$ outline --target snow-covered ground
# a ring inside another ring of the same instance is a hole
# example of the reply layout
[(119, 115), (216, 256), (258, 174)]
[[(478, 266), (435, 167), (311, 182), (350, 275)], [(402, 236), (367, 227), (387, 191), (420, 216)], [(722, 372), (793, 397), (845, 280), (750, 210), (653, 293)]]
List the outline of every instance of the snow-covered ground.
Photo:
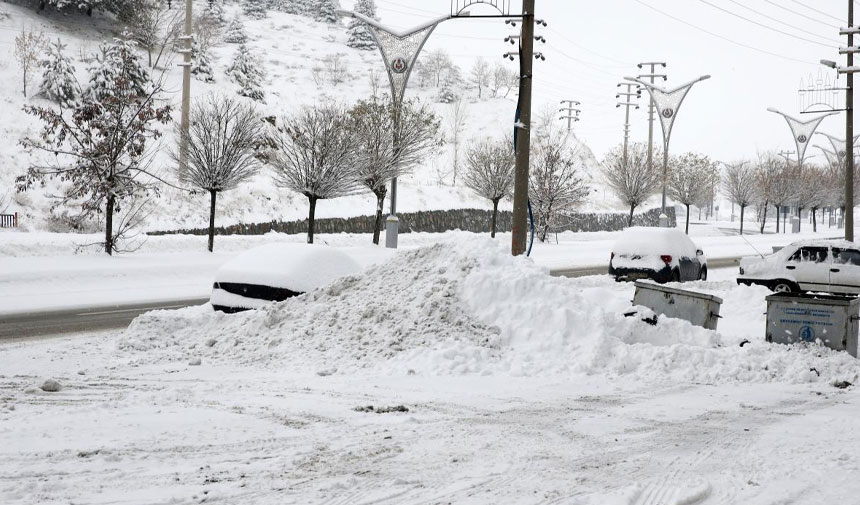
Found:
[[(601, 276), (576, 279), (554, 278), (528, 260), (512, 258), (484, 237), (401, 251), (387, 263), (317, 291), (257, 311), (225, 316), (205, 306), (142, 315), (125, 331), (24, 343), (0, 343), (0, 503), (211, 503), (280, 504), (556, 503), (592, 505), (851, 503), (860, 493), (860, 440), (860, 401), (854, 387), (836, 389), (838, 381), (858, 381), (860, 361), (815, 345), (790, 347), (764, 343), (765, 288), (738, 286), (730, 279), (687, 284), (725, 299), (717, 332), (661, 317), (656, 327), (625, 316), (634, 289)], [(61, 382), (63, 390), (51, 394), (37, 388), (49, 377)]]

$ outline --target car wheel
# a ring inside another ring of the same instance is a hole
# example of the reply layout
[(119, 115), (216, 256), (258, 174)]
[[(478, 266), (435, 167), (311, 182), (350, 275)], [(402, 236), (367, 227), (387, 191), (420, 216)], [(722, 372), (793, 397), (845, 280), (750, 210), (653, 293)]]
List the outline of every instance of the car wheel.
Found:
[(706, 267), (702, 267), (699, 274), (699, 280), (704, 281), (708, 280), (707, 279), (707, 269)]
[(782, 280), (778, 280), (773, 282), (770, 288), (773, 292), (778, 293), (794, 293), (799, 291), (798, 287), (794, 283), (790, 281)]

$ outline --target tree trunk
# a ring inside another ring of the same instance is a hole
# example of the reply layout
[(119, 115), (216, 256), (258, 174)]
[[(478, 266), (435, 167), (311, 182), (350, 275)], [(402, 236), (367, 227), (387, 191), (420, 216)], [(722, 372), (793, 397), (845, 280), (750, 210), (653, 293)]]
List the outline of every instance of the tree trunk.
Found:
[(764, 214), (761, 225), (760, 229), (760, 233), (764, 235), (764, 231), (767, 217), (767, 211), (768, 205), (765, 203), (764, 207), (763, 205)]
[(112, 255), (113, 249), (113, 242), (112, 225), (114, 206), (114, 194), (108, 194), (107, 198), (105, 214), (105, 251), (108, 255)]
[(630, 207), (630, 211), (628, 221), (628, 227), (632, 226), (634, 210), (636, 206), (635, 204), (631, 204)]
[(313, 244), (313, 240), (315, 219), (315, 208), (317, 200), (317, 197), (313, 196), (308, 196), (309, 202), (308, 230), (307, 243)]
[(493, 210), (491, 224), (491, 238), (495, 238), (497, 225), (497, 215), (498, 209), (499, 199), (492, 200), (493, 204)]
[(686, 224), (685, 233), (689, 235), (689, 226), (690, 218), (689, 214), (690, 206), (689, 204), (686, 204)]
[(217, 191), (213, 189), (209, 191), (211, 196), (210, 203), (210, 211), (208, 243), (208, 248), (209, 252), (213, 252), (214, 241), (215, 219), (216, 197)]
[(779, 205), (775, 205), (776, 209), (776, 233), (780, 233), (780, 207)]
[(27, 71), (26, 66), (23, 71), (23, 95), (26, 99), (27, 93), (26, 94), (27, 83)]
[(379, 244), (381, 230), (383, 219), (383, 211), (384, 199), (388, 190), (383, 185), (382, 189), (374, 193), (377, 198), (376, 215), (373, 236), (373, 243), (377, 245)]
[(799, 226), (798, 231), (800, 231), (802, 227), (802, 222), (800, 218), (802, 214), (802, 208), (800, 207), (799, 206), (797, 212), (797, 216), (799, 219)]
[(812, 215), (812, 220), (813, 228), (813, 232), (817, 232), (816, 210), (816, 209), (817, 208), (813, 208), (811, 209)]
[(743, 233), (744, 214), (745, 206), (741, 206), (740, 209), (740, 235), (744, 234)]
[(698, 207), (698, 218), (701, 222), (702, 216), (702, 208), (700, 207)]

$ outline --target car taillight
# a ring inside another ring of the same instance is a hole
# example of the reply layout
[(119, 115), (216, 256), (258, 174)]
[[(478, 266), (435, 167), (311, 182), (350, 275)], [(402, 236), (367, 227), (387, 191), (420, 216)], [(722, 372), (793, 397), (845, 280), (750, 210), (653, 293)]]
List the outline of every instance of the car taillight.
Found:
[(670, 255), (661, 255), (660, 258), (664, 263), (669, 264), (672, 262), (672, 256)]

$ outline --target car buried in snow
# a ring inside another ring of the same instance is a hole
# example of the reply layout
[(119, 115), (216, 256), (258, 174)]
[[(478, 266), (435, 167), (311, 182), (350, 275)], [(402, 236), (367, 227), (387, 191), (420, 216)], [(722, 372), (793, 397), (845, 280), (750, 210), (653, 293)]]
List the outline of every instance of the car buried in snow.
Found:
[(210, 302), (215, 310), (230, 313), (259, 308), (271, 303), (285, 300), (327, 285), (342, 277), (358, 274), (363, 267), (346, 252), (330, 246), (296, 243), (272, 243), (251, 249), (226, 262), (216, 273)]
[(785, 293), (822, 292), (847, 295), (860, 295), (860, 247), (855, 243), (838, 240), (814, 240), (793, 243), (768, 256), (743, 258), (740, 265), (737, 283), (747, 285), (763, 285), (775, 292)]
[(618, 281), (624, 281), (644, 279), (651, 279), (659, 283), (707, 280), (707, 261), (702, 250), (697, 248), (687, 235), (678, 229), (649, 227), (632, 227), (623, 231), (614, 245), (610, 256), (609, 273)]

